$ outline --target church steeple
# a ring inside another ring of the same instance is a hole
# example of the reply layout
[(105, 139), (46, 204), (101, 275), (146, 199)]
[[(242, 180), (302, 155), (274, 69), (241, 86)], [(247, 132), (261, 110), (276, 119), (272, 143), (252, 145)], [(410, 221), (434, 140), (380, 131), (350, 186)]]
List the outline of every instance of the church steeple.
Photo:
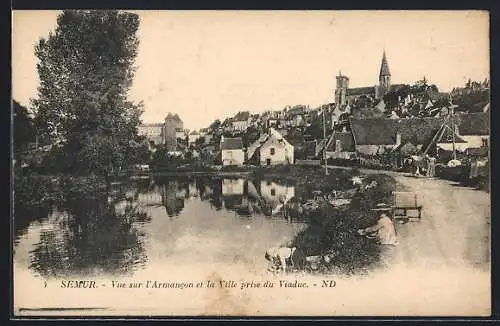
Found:
[(384, 50), (380, 69), (379, 80), (378, 90), (377, 94), (377, 98), (381, 98), (389, 91), (391, 84), (391, 76), (387, 60), (385, 49)]
[(384, 49), (382, 60), (379, 77), (379, 79), (382, 79), (383, 76), (391, 76), (387, 60), (385, 51)]

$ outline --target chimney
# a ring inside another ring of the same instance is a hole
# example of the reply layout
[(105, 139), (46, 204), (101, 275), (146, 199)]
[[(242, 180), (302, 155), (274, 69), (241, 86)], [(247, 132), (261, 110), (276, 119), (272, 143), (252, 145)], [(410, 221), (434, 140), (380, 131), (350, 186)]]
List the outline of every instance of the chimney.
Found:
[(396, 146), (399, 146), (401, 143), (401, 136), (400, 132), (397, 132), (396, 135)]
[(337, 152), (341, 152), (342, 148), (341, 147), (341, 140), (336, 140), (335, 147), (335, 151)]

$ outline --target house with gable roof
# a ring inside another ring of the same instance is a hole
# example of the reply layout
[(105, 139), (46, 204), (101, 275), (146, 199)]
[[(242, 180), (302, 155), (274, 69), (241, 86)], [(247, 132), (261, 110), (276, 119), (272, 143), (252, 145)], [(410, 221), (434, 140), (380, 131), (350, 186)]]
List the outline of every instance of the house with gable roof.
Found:
[(245, 160), (245, 155), (243, 149), (243, 142), (241, 137), (232, 138), (221, 136), (220, 144), (221, 156), (221, 160), (223, 165), (243, 165)]
[(260, 136), (259, 139), (248, 147), (247, 154), (248, 162), (256, 164), (265, 165), (294, 164), (294, 146), (289, 143), (276, 129), (270, 128), (268, 133)]

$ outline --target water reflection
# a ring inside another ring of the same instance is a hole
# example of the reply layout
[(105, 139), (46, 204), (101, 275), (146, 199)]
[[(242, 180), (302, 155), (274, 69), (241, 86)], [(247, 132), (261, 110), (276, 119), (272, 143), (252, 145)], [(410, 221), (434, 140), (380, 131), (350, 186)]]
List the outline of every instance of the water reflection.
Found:
[(122, 200), (110, 200), (104, 193), (88, 198), (68, 198), (62, 205), (63, 211), (55, 211), (43, 225), (40, 231), (40, 240), (32, 251), (30, 268), (45, 277), (57, 277), (73, 275), (98, 275), (103, 273), (110, 274), (126, 274), (144, 265), (147, 260), (143, 247), (143, 234), (136, 224), (146, 223), (150, 220), (146, 213), (140, 212), (130, 199)]
[(187, 199), (191, 200), (196, 199), (209, 202), (212, 208), (219, 210), (223, 209), (234, 212), (240, 216), (263, 215), (268, 216), (281, 214), (286, 203), (295, 197), (295, 188), (292, 186), (282, 185), (276, 182), (269, 181), (237, 179), (198, 178), (193, 180), (185, 179), (159, 179), (155, 181), (162, 197), (162, 204), (166, 209), (169, 217), (178, 216), (182, 211), (184, 207), (184, 200)]
[[(262, 228), (266, 222), (262, 220), (274, 216), (282, 219), (283, 207), (295, 194), (295, 188), (278, 183), (259, 180), (204, 178), (161, 178), (114, 184), (110, 193), (91, 194), (81, 193), (66, 196), (56, 203), (35, 208), (23, 207), (22, 203), (16, 203), (15, 220), (16, 246), (23, 242), (22, 237), (30, 237), (29, 251), (28, 268), (34, 272), (45, 277), (86, 276), (109, 274), (128, 274), (147, 265), (152, 252), (161, 250), (160, 256), (176, 252), (175, 237), (185, 237), (198, 228), (206, 230), (210, 228), (229, 232), (233, 236), (240, 237), (233, 232), (246, 232), (242, 235), (250, 241), (263, 234), (261, 229), (256, 233), (248, 233), (248, 223), (245, 228), (226, 219), (228, 212), (238, 217), (242, 217), (242, 223), (254, 216)], [(211, 216), (218, 219), (218, 223), (209, 227), (210, 220), (203, 220), (203, 216)], [(272, 230), (277, 225), (268, 224)], [(213, 210), (209, 215), (206, 208)], [(184, 212), (189, 205), (190, 212)], [(182, 224), (174, 224), (179, 220)], [(160, 229), (165, 233), (158, 233)]]

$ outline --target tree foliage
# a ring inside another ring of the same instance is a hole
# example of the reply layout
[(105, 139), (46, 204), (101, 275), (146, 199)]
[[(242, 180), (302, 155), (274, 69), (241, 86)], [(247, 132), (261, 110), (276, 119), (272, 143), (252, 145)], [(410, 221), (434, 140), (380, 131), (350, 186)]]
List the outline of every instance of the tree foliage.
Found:
[(25, 150), (28, 144), (35, 141), (35, 132), (33, 120), (30, 116), (27, 108), (23, 106), (18, 102), (14, 100), (13, 103), (13, 128), (14, 136), (13, 143), (15, 152), (19, 152)]
[(135, 142), (140, 142), (137, 135), (137, 128), (142, 111), (141, 106), (127, 100), (127, 92), (131, 86), (135, 71), (134, 62), (137, 53), (138, 43), (137, 32), (140, 20), (136, 14), (113, 10), (103, 11), (66, 10), (58, 16), (56, 29), (46, 38), (41, 38), (35, 48), (35, 53), (39, 61), (37, 68), (40, 79), (37, 99), (33, 100), (36, 116), (35, 123), (43, 138), (52, 140), (56, 139), (62, 142), (64, 151), (71, 154), (67, 163), (75, 173), (83, 173), (108, 174), (111, 169), (127, 164), (128, 154)]

